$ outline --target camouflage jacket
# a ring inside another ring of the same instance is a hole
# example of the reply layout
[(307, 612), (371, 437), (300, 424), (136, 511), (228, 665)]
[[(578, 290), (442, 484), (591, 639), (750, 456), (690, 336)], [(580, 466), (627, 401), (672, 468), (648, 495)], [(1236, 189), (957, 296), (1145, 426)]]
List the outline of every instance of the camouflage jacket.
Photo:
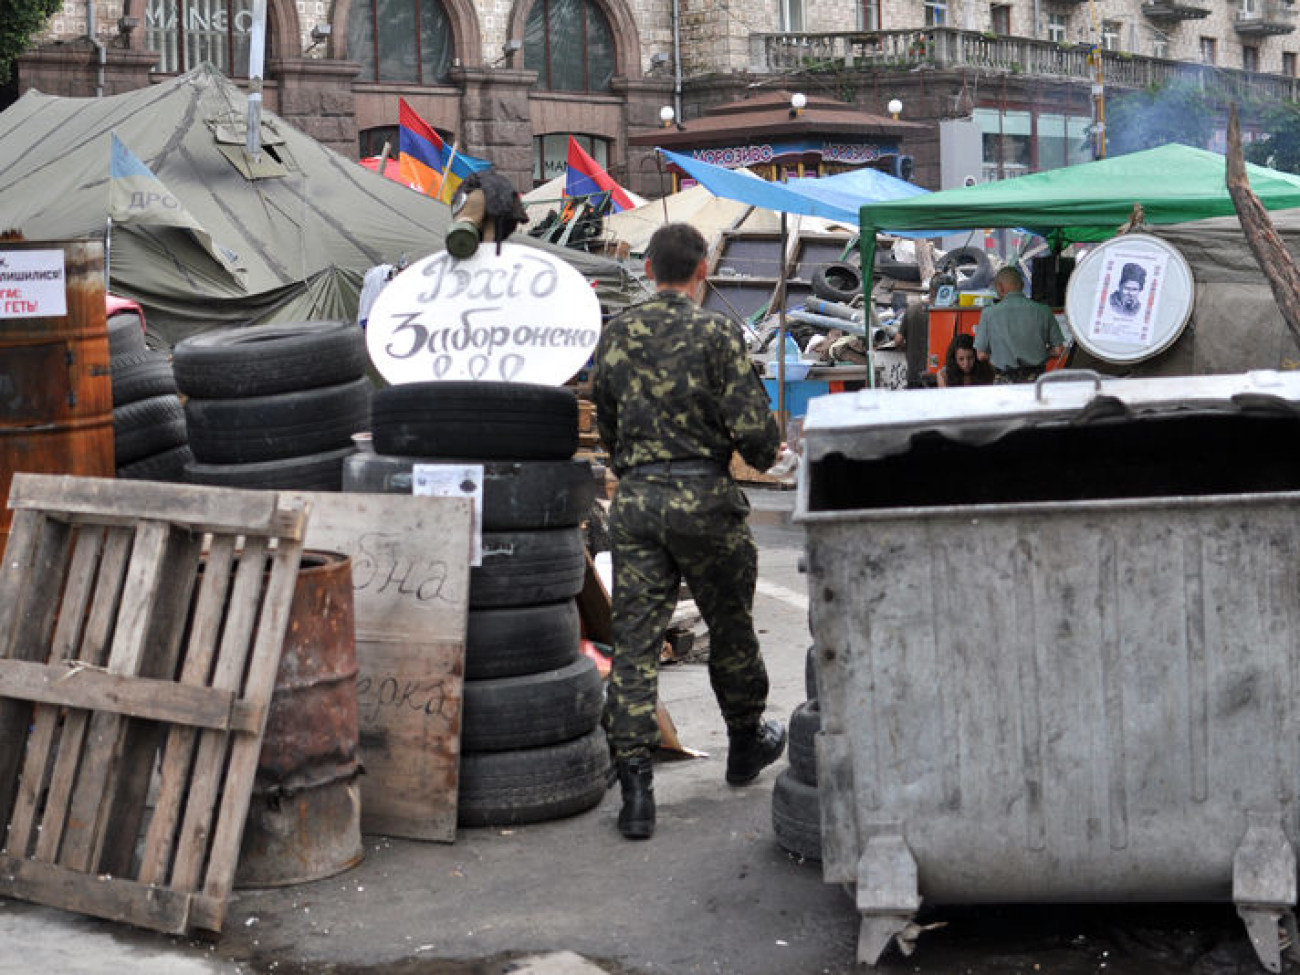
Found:
[(734, 448), (753, 468), (763, 470), (773, 465), (781, 437), (765, 390), (752, 365), (738, 327), (718, 314), (700, 309), (685, 295), (669, 289), (613, 318), (604, 328), (594, 356), (593, 391), (598, 428), (616, 474), (646, 462), (708, 458), (727, 468)]

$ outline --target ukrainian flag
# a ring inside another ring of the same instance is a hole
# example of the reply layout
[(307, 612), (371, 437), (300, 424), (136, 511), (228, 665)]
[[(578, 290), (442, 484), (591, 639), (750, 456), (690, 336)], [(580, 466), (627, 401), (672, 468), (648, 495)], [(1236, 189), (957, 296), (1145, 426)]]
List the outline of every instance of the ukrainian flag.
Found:
[(448, 202), (462, 181), (473, 173), (491, 168), (490, 162), (460, 153), (453, 147), (448, 147), (434, 130), (402, 98), (399, 102), (399, 162), (402, 179), (409, 187)]

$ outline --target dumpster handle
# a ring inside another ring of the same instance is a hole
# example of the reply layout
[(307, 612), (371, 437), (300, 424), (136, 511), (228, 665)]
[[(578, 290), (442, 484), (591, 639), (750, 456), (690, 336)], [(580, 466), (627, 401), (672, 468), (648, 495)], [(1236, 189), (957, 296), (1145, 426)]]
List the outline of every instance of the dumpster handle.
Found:
[(1092, 381), (1096, 392), (1101, 392), (1102, 376), (1093, 370), (1079, 369), (1062, 369), (1042, 374), (1035, 382), (1035, 399), (1038, 403), (1043, 401), (1042, 387), (1050, 382)]

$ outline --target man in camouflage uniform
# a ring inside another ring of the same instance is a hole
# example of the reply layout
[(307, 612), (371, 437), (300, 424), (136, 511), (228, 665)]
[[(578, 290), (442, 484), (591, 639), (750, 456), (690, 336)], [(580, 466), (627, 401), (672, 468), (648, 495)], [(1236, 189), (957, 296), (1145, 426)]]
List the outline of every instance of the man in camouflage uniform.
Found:
[(652, 752), (659, 742), (656, 706), (659, 656), (683, 576), (710, 631), (710, 680), (730, 735), (726, 781), (738, 787), (752, 781), (783, 752), (787, 733), (779, 722), (763, 719), (769, 683), (751, 618), (757, 574), (757, 550), (747, 524), (748, 501), (728, 473), (733, 449), (760, 471), (774, 464), (780, 437), (767, 396), (752, 367), (739, 327), (719, 315), (698, 308), (696, 302), (707, 277), (706, 244), (698, 231), (686, 224), (665, 224), (651, 238), (645, 267), (658, 289), (655, 297), (608, 322), (594, 356), (593, 394), (599, 431), (620, 481), (609, 518), (614, 575), (612, 601), (614, 652), (605, 718), (624, 798), (618, 828), (629, 839), (649, 838), (654, 828)]

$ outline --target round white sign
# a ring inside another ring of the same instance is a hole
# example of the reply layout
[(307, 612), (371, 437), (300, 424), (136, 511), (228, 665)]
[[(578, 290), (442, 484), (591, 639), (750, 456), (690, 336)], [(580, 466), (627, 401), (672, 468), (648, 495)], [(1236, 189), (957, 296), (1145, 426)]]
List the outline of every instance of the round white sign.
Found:
[(600, 304), (589, 282), (567, 262), (539, 249), (505, 242), (498, 257), (496, 244), (484, 243), (472, 257), (461, 261), (442, 251), (411, 265), (385, 287), (373, 305), (366, 327), (369, 356), (380, 374), (392, 384), (437, 380), (480, 380), (562, 385), (588, 361), (600, 335)]
[(1150, 234), (1132, 233), (1113, 238), (1090, 251), (1079, 263), (1070, 278), (1065, 301), (1070, 329), (1077, 343), (1096, 358), (1108, 363), (1123, 364), (1140, 362), (1152, 358), (1171, 346), (1181, 333), (1190, 316), (1194, 300), (1194, 282), (1191, 269), (1183, 255), (1169, 243)]

